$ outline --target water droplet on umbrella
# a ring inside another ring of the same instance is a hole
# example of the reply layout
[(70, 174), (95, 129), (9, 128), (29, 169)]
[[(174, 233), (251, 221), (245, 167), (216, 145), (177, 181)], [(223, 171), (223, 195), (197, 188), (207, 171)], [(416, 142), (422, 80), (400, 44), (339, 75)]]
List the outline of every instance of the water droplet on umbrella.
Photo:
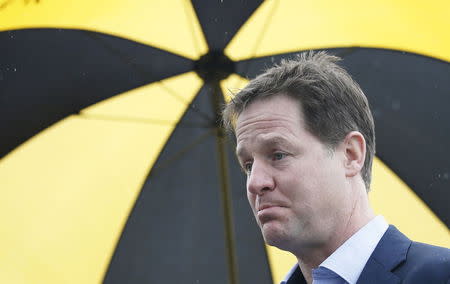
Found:
[(392, 109), (395, 110), (399, 110), (400, 108), (400, 102), (398, 101), (393, 101), (392, 104)]
[(432, 118), (436, 120), (439, 120), (439, 113), (437, 112), (433, 112)]

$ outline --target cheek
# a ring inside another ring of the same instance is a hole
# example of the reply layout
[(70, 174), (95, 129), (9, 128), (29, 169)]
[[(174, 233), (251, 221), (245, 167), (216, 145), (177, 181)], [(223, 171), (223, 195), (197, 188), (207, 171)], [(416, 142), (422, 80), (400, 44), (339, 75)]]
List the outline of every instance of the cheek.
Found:
[(288, 198), (297, 203), (302, 210), (311, 210), (317, 205), (318, 199), (320, 200), (328, 189), (328, 177), (324, 170), (318, 165), (314, 163), (303, 163), (291, 169), (285, 173), (283, 182), (287, 190), (286, 194)]
[(336, 164), (330, 163), (323, 163), (318, 165), (310, 175), (314, 175), (314, 179), (312, 180), (310, 185), (312, 190), (315, 194), (313, 196), (315, 205), (319, 208), (329, 208), (330, 213), (334, 207), (342, 201), (346, 192), (345, 191), (343, 185), (345, 181), (345, 176), (341, 169), (336, 166)]

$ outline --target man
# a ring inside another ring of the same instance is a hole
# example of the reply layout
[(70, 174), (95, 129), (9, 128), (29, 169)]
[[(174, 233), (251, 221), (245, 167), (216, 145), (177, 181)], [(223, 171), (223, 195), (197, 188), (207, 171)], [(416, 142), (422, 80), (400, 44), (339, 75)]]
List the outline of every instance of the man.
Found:
[(284, 61), (253, 80), (233, 98), (223, 111), (224, 125), (235, 134), (237, 141), (237, 157), (247, 176), (247, 193), (249, 202), (266, 243), (290, 252), (297, 256), (298, 264), (288, 274), (284, 283), (446, 283), (450, 280), (450, 250), (410, 241), (394, 227), (388, 225), (382, 216), (375, 216), (369, 204), (367, 193), (370, 187), (372, 162), (375, 152), (374, 122), (366, 97), (360, 88), (343, 69), (336, 64), (339, 58), (321, 52), (317, 53), (304, 53), (295, 60)]

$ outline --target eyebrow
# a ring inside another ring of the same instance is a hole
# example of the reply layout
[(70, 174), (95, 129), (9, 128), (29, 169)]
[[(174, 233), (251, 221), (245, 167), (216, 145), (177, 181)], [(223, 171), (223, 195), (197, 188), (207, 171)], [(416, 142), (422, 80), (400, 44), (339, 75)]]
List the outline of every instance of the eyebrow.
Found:
[(270, 146), (281, 145), (287, 147), (292, 147), (292, 143), (288, 140), (281, 136), (277, 135), (275, 136), (269, 137), (267, 140), (266, 138), (264, 142), (263, 140), (263, 144)]
[[(292, 147), (292, 146), (291, 142), (283, 137), (278, 135), (274, 135), (267, 138), (262, 138), (262, 144), (265, 146), (271, 146), (280, 145), (288, 147)], [(236, 156), (238, 157), (245, 156), (247, 152), (245, 148), (244, 147), (240, 147), (236, 149)]]
[(246, 152), (246, 150), (242, 147), (237, 147), (236, 150), (235, 154), (237, 158), (244, 156), (245, 156)]

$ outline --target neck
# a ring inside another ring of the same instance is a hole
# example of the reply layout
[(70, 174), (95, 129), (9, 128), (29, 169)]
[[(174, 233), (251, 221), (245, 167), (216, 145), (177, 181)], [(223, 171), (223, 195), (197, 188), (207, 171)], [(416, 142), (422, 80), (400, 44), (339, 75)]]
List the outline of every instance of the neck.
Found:
[[(352, 209), (346, 214), (347, 218), (340, 224), (335, 224), (337, 225), (327, 242), (320, 246), (301, 250), (294, 253), (296, 256), (303, 275), (307, 283), (312, 283), (312, 270), (317, 267), (355, 233), (372, 220), (375, 216), (369, 205), (367, 194), (364, 189), (354, 197)], [(344, 226), (340, 225), (345, 224)]]

